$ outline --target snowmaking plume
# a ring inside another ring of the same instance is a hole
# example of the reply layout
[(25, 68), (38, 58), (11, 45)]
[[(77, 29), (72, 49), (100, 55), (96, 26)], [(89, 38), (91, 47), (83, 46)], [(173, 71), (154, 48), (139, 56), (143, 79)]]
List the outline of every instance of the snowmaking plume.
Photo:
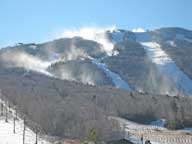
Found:
[(88, 40), (92, 40), (97, 42), (103, 45), (103, 50), (108, 54), (106, 55), (111, 56), (113, 52), (113, 48), (114, 46), (112, 42), (111, 43), (107, 36), (106, 31), (111, 31), (116, 30), (116, 27), (114, 26), (111, 27), (104, 28), (92, 27), (83, 27), (79, 29), (73, 29), (65, 30), (61, 35), (62, 37), (66, 37), (70, 38), (75, 37), (81, 37)]
[(30, 70), (42, 73), (50, 76), (51, 74), (46, 71), (47, 67), (51, 65), (51, 63), (50, 62), (42, 61), (42, 60), (38, 58), (28, 54), (24, 52), (19, 52), (9, 53), (10, 52), (3, 54), (2, 59), (3, 57), (3, 61), (7, 62), (7, 67), (21, 67), (27, 69), (25, 70)]

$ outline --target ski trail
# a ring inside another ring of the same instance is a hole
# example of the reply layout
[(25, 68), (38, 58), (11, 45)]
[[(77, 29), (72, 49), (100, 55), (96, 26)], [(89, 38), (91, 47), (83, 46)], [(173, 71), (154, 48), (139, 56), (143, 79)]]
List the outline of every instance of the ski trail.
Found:
[(161, 47), (158, 43), (154, 42), (141, 42), (141, 43), (146, 51), (148, 55), (152, 62), (156, 64), (157, 66), (157, 67), (162, 74), (166, 75), (166, 76), (174, 81), (178, 89), (183, 91), (186, 95), (192, 95), (192, 80), (183, 72), (180, 69), (175, 63), (169, 56), (165, 51), (163, 51)]
[(101, 63), (99, 60), (91, 58), (92, 63), (98, 67), (99, 69), (103, 70), (105, 74), (109, 77), (117, 88), (119, 88), (127, 90), (131, 90), (127, 82), (124, 81), (118, 74), (111, 71), (110, 71), (105, 63)]

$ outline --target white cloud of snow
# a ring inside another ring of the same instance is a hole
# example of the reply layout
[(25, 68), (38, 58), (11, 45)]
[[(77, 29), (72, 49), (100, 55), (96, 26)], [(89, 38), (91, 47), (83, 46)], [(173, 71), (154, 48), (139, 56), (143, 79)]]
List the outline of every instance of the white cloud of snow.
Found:
[(146, 30), (142, 28), (134, 28), (136, 29), (132, 29), (132, 32), (138, 33), (141, 32), (146, 32)]
[(8, 62), (8, 68), (9, 66), (14, 67), (21, 67), (26, 69), (35, 71), (46, 74), (46, 75), (50, 75), (46, 70), (51, 64), (50, 62), (46, 61), (42, 61), (42, 60), (38, 58), (23, 52), (16, 52), (14, 53), (5, 53), (2, 58), (3, 58), (4, 61)]
[(103, 28), (97, 27), (83, 27), (78, 29), (74, 28), (73, 29), (65, 30), (66, 31), (62, 32), (61, 37), (67, 37), (71, 38), (77, 36), (81, 37), (88, 40), (92, 40), (97, 42), (103, 45), (103, 48), (108, 55), (111, 56), (113, 51), (113, 46), (114, 46), (112, 42), (107, 38), (106, 31), (112, 31), (118, 29), (114, 26), (112, 26), (110, 27)]

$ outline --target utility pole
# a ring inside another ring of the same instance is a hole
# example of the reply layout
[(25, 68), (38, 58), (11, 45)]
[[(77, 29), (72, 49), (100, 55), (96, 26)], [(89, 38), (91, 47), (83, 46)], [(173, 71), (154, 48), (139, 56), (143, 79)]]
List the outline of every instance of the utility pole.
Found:
[(24, 123), (23, 136), (23, 144), (25, 144), (25, 135), (26, 125), (25, 127), (26, 121), (24, 116)]
[(141, 140), (142, 144), (143, 144), (144, 141), (143, 134), (141, 136)]
[(17, 121), (18, 119), (18, 110), (16, 105), (15, 110), (15, 117)]
[(14, 119), (14, 122), (13, 133), (16, 133), (15, 129), (15, 125), (16, 117), (14, 117), (13, 121)]
[(36, 140), (35, 144), (38, 144), (38, 136), (39, 128), (40, 127), (36, 126), (36, 132), (35, 130), (36, 134)]
[(96, 97), (97, 99), (96, 95), (93, 95), (93, 99), (94, 109), (94, 115), (95, 127), (96, 129), (96, 123), (97, 115), (96, 117), (97, 113), (96, 115), (97, 111), (97, 101)]
[(3, 103), (1, 99), (1, 116), (3, 116)]
[(3, 116), (3, 98), (1, 88), (0, 91), (0, 95), (1, 107), (1, 116)]
[(35, 144), (38, 144), (38, 133), (40, 132), (40, 128), (38, 124), (36, 124), (35, 133)]
[(7, 124), (8, 120), (8, 100), (6, 98), (5, 105), (5, 121)]
[(36, 130), (36, 140), (35, 144), (38, 144), (38, 132)]
[(11, 106), (9, 100), (8, 102), (8, 112), (11, 112), (10, 109)]
[(5, 108), (5, 121), (7, 124), (8, 120), (8, 110), (6, 106)]
[(123, 136), (125, 140), (126, 138), (126, 124), (123, 124)]

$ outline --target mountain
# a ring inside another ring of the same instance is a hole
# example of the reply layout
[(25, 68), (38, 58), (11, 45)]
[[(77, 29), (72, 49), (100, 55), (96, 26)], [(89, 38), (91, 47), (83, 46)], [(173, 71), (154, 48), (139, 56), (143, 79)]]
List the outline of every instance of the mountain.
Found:
[(24, 114), (28, 122), (27, 126), (33, 130), (37, 129), (35, 123), (39, 125), (42, 133), (63, 138), (81, 139), (86, 137), (90, 129), (94, 127), (100, 140), (108, 140), (121, 138), (121, 134), (119, 129), (119, 125), (113, 121), (109, 121), (108, 117), (122, 117), (137, 122), (145, 124), (162, 119), (166, 121), (165, 127), (173, 129), (183, 128), (192, 126), (191, 118), (192, 100), (192, 80), (191, 65), (192, 31), (179, 28), (163, 28), (155, 30), (137, 33), (125, 30), (106, 30), (97, 32), (95, 31), (89, 36), (76, 32), (75, 35), (39, 44), (32, 43), (28, 44), (20, 43), (16, 45), (0, 49), (0, 98), (13, 108), (18, 107), (20, 115)]
[(43, 73), (51, 77), (73, 81), (85, 84), (100, 86), (114, 86), (118, 88), (154, 94), (166, 94), (174, 96), (177, 95), (192, 95), (192, 80), (191, 82), (192, 74), (191, 58), (192, 36), (192, 31), (180, 28), (163, 28), (144, 32), (133, 32), (119, 29), (100, 31), (93, 31), (89, 37), (85, 32), (84, 34), (76, 32), (77, 33), (71, 35), (67, 38), (63, 38), (40, 44), (24, 44), (20, 43), (15, 46), (4, 48), (0, 50), (1, 68), (15, 68), (17, 67), (38, 72)]

